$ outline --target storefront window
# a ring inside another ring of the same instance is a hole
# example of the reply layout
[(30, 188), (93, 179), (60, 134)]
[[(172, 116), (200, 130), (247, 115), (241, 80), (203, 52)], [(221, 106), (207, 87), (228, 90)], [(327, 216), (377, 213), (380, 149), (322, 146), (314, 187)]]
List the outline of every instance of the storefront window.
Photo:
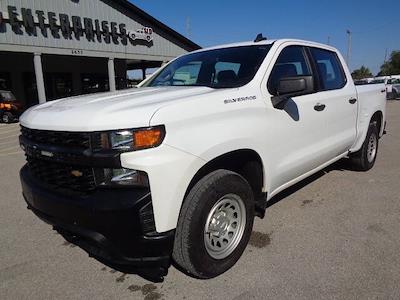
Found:
[(81, 75), (82, 87), (82, 94), (86, 94), (109, 91), (109, 86), (108, 79), (107, 75), (99, 74), (83, 74)]
[(11, 90), (12, 87), (11, 86), (10, 73), (2, 72), (0, 72), (0, 90)]
[(72, 74), (68, 73), (45, 73), (45, 79), (46, 95), (48, 100), (54, 100), (67, 97), (72, 96)]
[(39, 103), (38, 99), (38, 95), (36, 83), (35, 74), (32, 72), (24, 72), (23, 75), (24, 87), (26, 106), (29, 107), (35, 105)]

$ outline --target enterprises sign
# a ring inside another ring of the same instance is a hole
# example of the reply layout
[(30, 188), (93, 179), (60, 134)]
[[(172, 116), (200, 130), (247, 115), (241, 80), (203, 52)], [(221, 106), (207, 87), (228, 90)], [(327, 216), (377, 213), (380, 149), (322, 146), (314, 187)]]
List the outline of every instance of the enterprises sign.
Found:
[(13, 31), (17, 34), (23, 34), (23, 27), (28, 35), (37, 36), (39, 30), (44, 37), (48, 37), (48, 30), (54, 38), (64, 38), (68, 40), (74, 39), (79, 40), (84, 37), (89, 41), (119, 44), (128, 45), (128, 42), (133, 45), (138, 44), (144, 44), (150, 47), (153, 43), (153, 32), (152, 28), (146, 27), (134, 30), (130, 30), (126, 28), (126, 24), (122, 23), (104, 21), (85, 17), (76, 16), (72, 16), (62, 13), (57, 14), (53, 12), (46, 12), (39, 10), (33, 11), (28, 8), (21, 8), (19, 12), (15, 6), (8, 6), (7, 12), (0, 12), (0, 28), (5, 23), (9, 23)]

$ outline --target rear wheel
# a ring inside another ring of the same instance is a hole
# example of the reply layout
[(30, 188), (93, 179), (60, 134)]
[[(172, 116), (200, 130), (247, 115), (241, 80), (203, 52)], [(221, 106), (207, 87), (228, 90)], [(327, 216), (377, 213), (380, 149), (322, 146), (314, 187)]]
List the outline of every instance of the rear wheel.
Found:
[(368, 130), (366, 138), (360, 150), (350, 156), (351, 160), (353, 164), (356, 169), (362, 171), (366, 171), (370, 169), (374, 166), (378, 150), (379, 138), (379, 134), (376, 122), (371, 122)]
[(199, 278), (212, 278), (226, 271), (233, 266), (243, 253), (251, 234), (254, 218), (254, 201), (251, 188), (247, 181), (238, 174), (227, 170), (217, 170), (207, 175), (194, 185), (184, 201), (176, 230), (173, 257), (176, 263), (188, 273)]

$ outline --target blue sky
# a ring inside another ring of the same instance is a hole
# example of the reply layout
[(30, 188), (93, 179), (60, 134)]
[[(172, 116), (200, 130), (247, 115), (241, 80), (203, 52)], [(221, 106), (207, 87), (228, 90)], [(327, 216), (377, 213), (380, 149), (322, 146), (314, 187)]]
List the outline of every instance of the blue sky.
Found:
[[(138, 0), (131, 0), (131, 2), (180, 33), (186, 36), (203, 47), (232, 42), (251, 40), (260, 32), (269, 38), (298, 38), (327, 43), (329, 35), (331, 45), (337, 47), (346, 57), (347, 47), (347, 29), (352, 30), (352, 54), (349, 65), (352, 70), (364, 65), (370, 68), (375, 76), (384, 60), (386, 48), (389, 55), (392, 50), (400, 50), (400, 0), (381, 1), (377, 0), (329, 0), (309, 0), (297, 1), (293, 0), (237, 1), (213, 0), (192, 1)], [(190, 32), (187, 31), (188, 18), (190, 22)]]

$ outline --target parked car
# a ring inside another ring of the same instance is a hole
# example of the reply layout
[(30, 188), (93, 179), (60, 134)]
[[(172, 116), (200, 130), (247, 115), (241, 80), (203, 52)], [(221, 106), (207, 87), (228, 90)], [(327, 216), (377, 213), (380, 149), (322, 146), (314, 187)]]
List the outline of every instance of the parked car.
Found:
[(398, 82), (392, 85), (392, 99), (400, 100), (400, 80), (398, 80)]
[(15, 97), (11, 91), (1, 90), (0, 91), (0, 118), (1, 122), (6, 123), (10, 123), (16, 121), (19, 117), (23, 111), (21, 102), (17, 101)]
[[(166, 274), (172, 260), (184, 271), (198, 278), (212, 278), (230, 269), (241, 256), (249, 240), (255, 216), (263, 217), (269, 200), (285, 189), (342, 158), (349, 157), (355, 168), (366, 171), (373, 167), (377, 155), (379, 139), (384, 133), (386, 109), (385, 88), (383, 84), (356, 86), (341, 54), (333, 47), (317, 43), (297, 40), (269, 40), (257, 39), (253, 42), (240, 43), (199, 50), (179, 57), (161, 68), (136, 89), (53, 101), (30, 108), (22, 115), (20, 143), (27, 156), (27, 163), (20, 171), (23, 194), (29, 208), (40, 218), (49, 223), (69, 241), (79, 246), (100, 261), (125, 272), (135, 272), (160, 279)], [(183, 69), (191, 76), (181, 76)]]
[(377, 77), (369, 83), (374, 84), (379, 84), (384, 83), (386, 87), (387, 97), (387, 99), (396, 99), (397, 95), (398, 95), (397, 90), (397, 88), (393, 93), (393, 85), (400, 83), (400, 80), (399, 75), (395, 75), (393, 76), (389, 76)]

